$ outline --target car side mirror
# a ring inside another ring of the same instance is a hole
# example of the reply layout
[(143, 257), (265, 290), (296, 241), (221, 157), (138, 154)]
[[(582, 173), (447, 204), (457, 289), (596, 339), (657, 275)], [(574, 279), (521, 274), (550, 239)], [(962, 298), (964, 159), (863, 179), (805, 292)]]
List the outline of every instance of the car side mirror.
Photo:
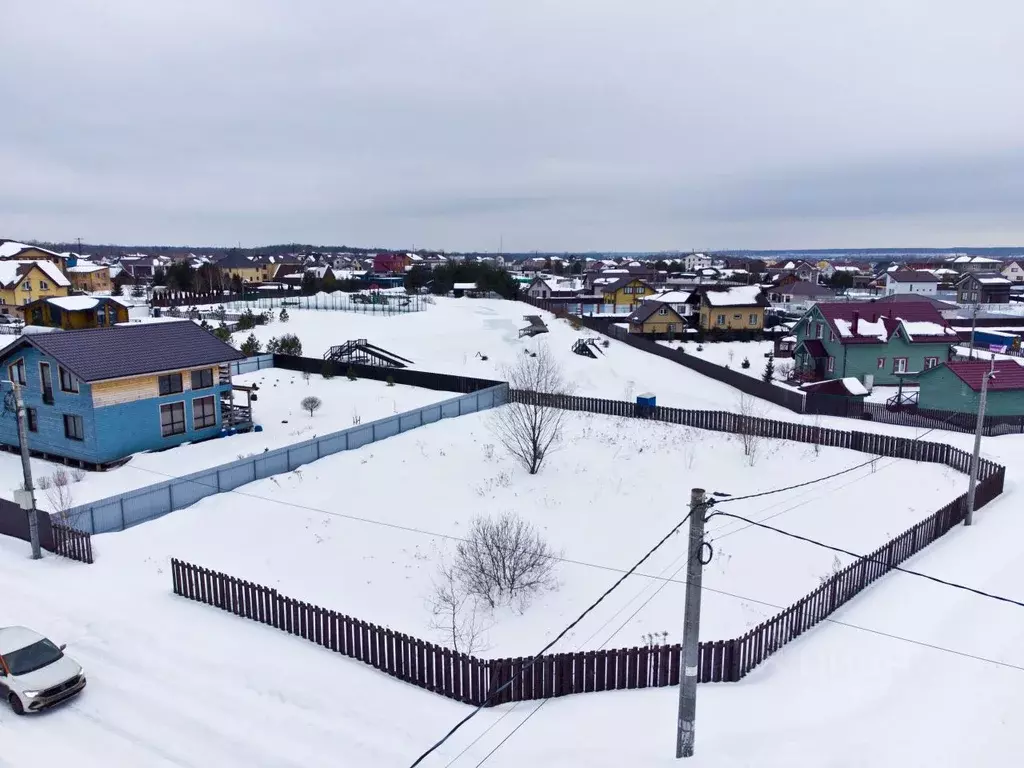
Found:
[(66, 650), (67, 644), (66, 646), (66, 643), (64, 644), (59, 645), (59, 650), (62, 651)]

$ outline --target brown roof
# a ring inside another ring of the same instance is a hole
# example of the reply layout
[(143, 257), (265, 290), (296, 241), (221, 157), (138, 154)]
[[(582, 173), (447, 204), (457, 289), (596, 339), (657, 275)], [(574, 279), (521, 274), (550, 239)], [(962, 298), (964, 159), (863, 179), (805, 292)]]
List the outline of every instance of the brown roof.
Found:
[(682, 318), (670, 305), (663, 302), (647, 300), (628, 317), (628, 322), (641, 324), (645, 322), (649, 319), (659, 310), (664, 308), (682, 322)]

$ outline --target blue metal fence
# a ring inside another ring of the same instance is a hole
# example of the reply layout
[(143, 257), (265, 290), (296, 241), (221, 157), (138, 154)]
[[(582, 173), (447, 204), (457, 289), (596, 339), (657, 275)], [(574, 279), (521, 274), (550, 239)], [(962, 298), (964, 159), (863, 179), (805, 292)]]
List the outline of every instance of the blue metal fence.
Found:
[(506, 402), (508, 387), (503, 384), (434, 404), (256, 455), (78, 506), (68, 510), (67, 516), (78, 529), (91, 533), (101, 533), (117, 531), (154, 519), (191, 505), (208, 496), (232, 490), (248, 483), (274, 475), (291, 471), (300, 466), (341, 451), (352, 450), (437, 421), (493, 408)]
[(235, 361), (230, 363), (231, 374), (234, 376), (253, 372), (274, 367), (274, 358), (273, 354), (264, 354), (246, 358), (245, 360)]

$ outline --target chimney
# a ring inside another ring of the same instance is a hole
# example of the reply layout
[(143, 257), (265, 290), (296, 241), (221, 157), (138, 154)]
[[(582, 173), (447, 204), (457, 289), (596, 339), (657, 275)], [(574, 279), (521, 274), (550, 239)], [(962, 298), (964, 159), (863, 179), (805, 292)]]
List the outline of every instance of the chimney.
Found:
[(859, 311), (853, 311), (852, 316), (852, 334), (855, 336), (859, 335)]

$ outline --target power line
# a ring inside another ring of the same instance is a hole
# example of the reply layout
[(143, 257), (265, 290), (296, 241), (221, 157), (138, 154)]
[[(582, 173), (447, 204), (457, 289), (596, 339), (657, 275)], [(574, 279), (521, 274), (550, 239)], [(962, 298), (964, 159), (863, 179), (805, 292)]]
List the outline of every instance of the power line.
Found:
[[(1004, 668), (1024, 672), (1024, 666), (1019, 665), (970, 653), (880, 630), (828, 617), (824, 617), (823, 621), (840, 626), (864, 632), (896, 641), (908, 643), (913, 645)], [(475, 768), (480, 766), (496, 752), (531, 718), (551, 699), (544, 699), (541, 703), (480, 761), (476, 764)], [(747, 602), (755, 603), (778, 610), (784, 610), (784, 606), (702, 585), (702, 589), (718, 594)], [(511, 712), (511, 710), (496, 721), (495, 725)], [(621, 626), (609, 639), (606, 643), (621, 630)]]
[(539, 658), (576, 626), (645, 562), (686, 523), (692, 513), (692, 509), (653, 547), (598, 598), (552, 640), (536, 654), (514, 675), (510, 679), (494, 690), (469, 714), (461, 720), (438, 741), (423, 753), (409, 767), (414, 768), (443, 744), (467, 722), (480, 712), (496, 695), (512, 685), (514, 681), (532, 667)]
[(712, 516), (718, 515), (730, 517), (767, 530), (832, 551), (845, 554), (858, 560), (877, 563), (885, 566), (891, 570), (919, 577), (946, 586), (972, 593), (982, 597), (1018, 606), (1024, 608), (1024, 602), (991, 593), (972, 587), (895, 565), (889, 565), (885, 561), (855, 553), (811, 538), (769, 525), (760, 521), (751, 520), (742, 516), (724, 512), (713, 512)]

